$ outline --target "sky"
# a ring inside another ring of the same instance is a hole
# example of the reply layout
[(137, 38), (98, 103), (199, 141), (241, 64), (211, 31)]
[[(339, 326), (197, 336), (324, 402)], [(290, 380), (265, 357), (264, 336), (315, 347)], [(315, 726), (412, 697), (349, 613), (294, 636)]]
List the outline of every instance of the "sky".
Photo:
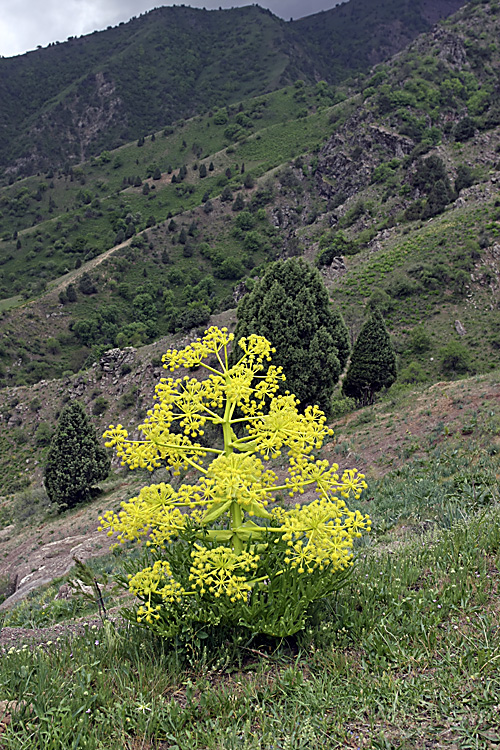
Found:
[[(0, 18), (0, 56), (9, 57), (29, 51), (56, 41), (63, 42), (70, 36), (79, 36), (117, 24), (161, 5), (181, 5), (182, 0), (175, 2), (151, 0), (2, 0)], [(270, 10), (276, 15), (287, 20), (298, 18), (332, 8), (344, 0), (259, 0), (259, 5)], [(184, 5), (212, 9), (237, 7), (252, 4), (252, 0), (184, 0)]]

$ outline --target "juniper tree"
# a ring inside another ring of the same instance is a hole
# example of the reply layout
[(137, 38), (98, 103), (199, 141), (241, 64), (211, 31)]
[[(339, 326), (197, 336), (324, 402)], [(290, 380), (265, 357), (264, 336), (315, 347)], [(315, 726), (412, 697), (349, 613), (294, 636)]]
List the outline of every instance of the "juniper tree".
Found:
[(271, 341), (276, 350), (276, 360), (280, 362), (286, 376), (285, 388), (294, 393), (299, 398), (302, 408), (316, 404), (324, 411), (329, 412), (332, 393), (341, 372), (344, 368), (349, 354), (348, 332), (340, 313), (332, 308), (327, 291), (318, 272), (302, 260), (291, 259), (272, 264), (251, 292), (243, 298), (238, 308), (238, 324), (235, 332), (236, 340), (254, 333), (259, 333)]
[(343, 383), (343, 391), (346, 396), (354, 398), (358, 403), (366, 405), (373, 402), (376, 393), (382, 389), (390, 386), (396, 379), (396, 356), (391, 340), (380, 311), (376, 307), (363, 326), (354, 346), (349, 367)]
[(50, 500), (58, 506), (60, 510), (71, 507), (90, 498), (93, 485), (109, 476), (110, 461), (104, 448), (100, 446), (96, 433), (81, 404), (75, 401), (65, 407), (61, 414), (54, 437), (49, 448), (45, 470), (45, 487)]

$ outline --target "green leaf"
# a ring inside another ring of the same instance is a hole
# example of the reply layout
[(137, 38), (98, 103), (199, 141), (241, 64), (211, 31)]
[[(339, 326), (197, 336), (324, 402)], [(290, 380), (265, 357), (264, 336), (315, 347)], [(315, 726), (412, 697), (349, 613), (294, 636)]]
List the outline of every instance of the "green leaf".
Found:
[(260, 537), (265, 533), (265, 529), (261, 528), (254, 524), (250, 526), (246, 524), (241, 526), (234, 530), (234, 534), (242, 541), (247, 541), (251, 538), (256, 539)]
[(232, 501), (228, 500), (227, 502), (214, 504), (210, 510), (206, 512), (202, 519), (202, 523), (205, 524), (211, 523), (221, 516), (224, 513), (229, 510)]
[(217, 530), (210, 530), (200, 538), (206, 539), (207, 537), (212, 541), (220, 540), (221, 541), (230, 541), (235, 533), (231, 530), (215, 529)]
[[(251, 512), (256, 516), (262, 518), (268, 519), (272, 518), (271, 514), (262, 507), (261, 505), (254, 501), (253, 500), (248, 509)], [(261, 528), (260, 526), (256, 528)]]

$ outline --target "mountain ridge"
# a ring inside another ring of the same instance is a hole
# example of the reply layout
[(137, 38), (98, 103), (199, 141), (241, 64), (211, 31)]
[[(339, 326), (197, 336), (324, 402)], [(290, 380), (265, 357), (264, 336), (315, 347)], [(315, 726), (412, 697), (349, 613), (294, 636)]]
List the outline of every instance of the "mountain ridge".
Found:
[[(342, 5), (304, 19), (286, 22), (257, 5), (211, 12), (182, 6), (157, 8), (120, 25), (11, 58), (0, 59), (0, 94), (3, 104), (0, 119), (0, 165), (7, 176), (24, 175), (88, 158), (104, 149), (113, 148), (210, 107), (221, 106), (274, 90), (301, 78), (310, 84), (322, 79), (335, 85), (354, 73), (364, 72), (382, 57), (388, 57), (429, 26), (426, 0), (421, 0), (409, 14), (407, 1), (382, 0), (374, 16), (368, 0), (352, 0)], [(380, 55), (373, 51), (387, 35), (387, 20), (396, 25), (400, 14), (406, 32)], [(465, 0), (440, 0), (431, 15), (442, 19)], [(336, 46), (334, 50), (326, 43), (333, 39)], [(146, 96), (147, 108), (140, 103)]]

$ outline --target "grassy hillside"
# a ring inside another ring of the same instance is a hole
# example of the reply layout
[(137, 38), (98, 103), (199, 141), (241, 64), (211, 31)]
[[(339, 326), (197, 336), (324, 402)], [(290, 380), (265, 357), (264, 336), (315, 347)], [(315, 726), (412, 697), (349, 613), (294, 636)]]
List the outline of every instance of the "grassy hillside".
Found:
[[(462, 0), (440, 0), (429, 17), (425, 1), (409, 9), (407, 2), (388, 0), (379, 1), (375, 15), (365, 0), (352, 0), (345, 6), (336, 7), (307, 21), (285, 22), (256, 5), (228, 10), (208, 11), (181, 6), (158, 8), (117, 27), (60, 43), (13, 58), (0, 59), (0, 97), (3, 105), (0, 115), (0, 166), (5, 180), (80, 163), (91, 156), (149, 134), (175, 121), (268, 92), (302, 79), (311, 84), (322, 79), (335, 85), (354, 72), (361, 72), (395, 52), (437, 20), (456, 10)], [(381, 39), (392, 38), (391, 45), (379, 44)]]
[[(399, 356), (398, 387), (488, 372), (500, 365), (499, 322), (499, 212), (497, 187), (500, 141), (494, 92), (500, 15), (495, 1), (470, 4), (432, 33), (422, 37), (389, 64), (380, 65), (354, 89), (333, 89), (322, 83), (307, 87), (303, 82), (180, 122), (65, 171), (55, 170), (5, 186), (0, 193), (2, 324), (0, 347), (0, 382), (4, 385), (1, 430), (23, 427), (13, 419), (11, 402), (34, 403), (26, 387), (43, 379), (66, 378), (49, 387), (62, 388), (71, 376), (94, 365), (108, 348), (149, 345), (166, 335), (201, 331), (212, 316), (233, 308), (270, 260), (300, 254), (319, 266), (334, 302), (342, 311), (354, 340), (361, 327), (366, 305), (378, 304), (385, 316)], [(12, 442), (5, 443), (6, 488), (17, 487), (19, 472), (7, 469)], [(96, 383), (88, 405), (99, 396), (110, 403), (104, 383)], [(23, 445), (33, 447), (37, 418)], [(53, 412), (39, 421), (53, 424)]]
[[(335, 459), (343, 466), (369, 462), (369, 487), (358, 506), (373, 517), (374, 531), (358, 550), (358, 561), (344, 589), (323, 603), (301, 635), (281, 642), (208, 628), (193, 635), (186, 631), (175, 643), (158, 641), (136, 626), (114, 620), (124, 596), (103, 584), (108, 574), (120, 571), (134, 553), (129, 548), (87, 562), (87, 574), (98, 579), (111, 620), (101, 627), (96, 599), (77, 595), (66, 599), (68, 576), (60, 577), (4, 613), (0, 676), (7, 715), (1, 741), (12, 749), (26, 739), (35, 748), (72, 742), (76, 726), (87, 747), (171, 746), (200, 748), (277, 748), (319, 746), (326, 748), (420, 747), (431, 742), (437, 746), (494, 748), (498, 738), (496, 697), (499, 688), (497, 579), (499, 570), (498, 439), (498, 377), (488, 376), (416, 391), (401, 399), (385, 401), (335, 423), (343, 440), (326, 445), (322, 456)], [(43, 518), (44, 512), (28, 494), (16, 506), (9, 538), (3, 537), (0, 544), (7, 571), (13, 560), (36, 576), (41, 562), (50, 570), (64, 554), (65, 544), (92, 537), (93, 552), (104, 552), (106, 544), (94, 534), (96, 515), (137, 490), (142, 476), (108, 483), (98, 501), (56, 519)], [(68, 679), (72, 686), (61, 699), (60, 687)], [(371, 467), (384, 468), (380, 479)]]
[[(499, 2), (470, 2), (458, 14), (347, 90), (302, 82), (177, 122), (66, 170), (55, 167), (0, 190), (0, 384), (0, 744), (11, 750), (22, 748), (250, 750), (473, 748), (498, 748), (500, 514), (500, 242), (498, 76)], [(317, 458), (365, 472), (368, 486), (359, 499), (348, 503), (372, 517), (373, 531), (356, 542), (356, 563), (343, 589), (311, 610), (306, 629), (288, 639), (271, 639), (240, 628), (185, 626), (175, 639), (162, 641), (118, 616), (129, 595), (110, 586), (109, 575), (126, 575), (144, 551), (128, 543), (111, 553), (106, 535), (96, 531), (97, 518), (152, 482), (188, 483), (191, 472), (172, 478), (165, 469), (129, 471), (115, 463), (97, 498), (63, 513), (56, 513), (42, 486), (44, 462), (60, 411), (73, 398), (82, 402), (99, 434), (110, 423), (126, 425), (132, 437), (153, 402), (154, 386), (163, 375), (161, 354), (190, 342), (208, 322), (234, 330), (237, 302), (272, 260), (299, 255), (318, 267), (355, 340), (368, 308), (376, 304), (383, 312), (398, 354), (398, 381), (373, 404), (362, 409), (336, 393), (329, 422), (334, 431)], [(428, 18), (453, 4), (445, 1), (404, 7)], [(77, 574), (92, 585), (80, 594), (70, 593)], [(76, 555), (88, 567), (71, 571)], [(345, 14), (365, 5), (351, 0)], [(95, 580), (109, 617), (105, 622)], [(136, 21), (138, 30), (147, 28), (147, 16)], [(303, 23), (328, 21), (326, 13)]]

